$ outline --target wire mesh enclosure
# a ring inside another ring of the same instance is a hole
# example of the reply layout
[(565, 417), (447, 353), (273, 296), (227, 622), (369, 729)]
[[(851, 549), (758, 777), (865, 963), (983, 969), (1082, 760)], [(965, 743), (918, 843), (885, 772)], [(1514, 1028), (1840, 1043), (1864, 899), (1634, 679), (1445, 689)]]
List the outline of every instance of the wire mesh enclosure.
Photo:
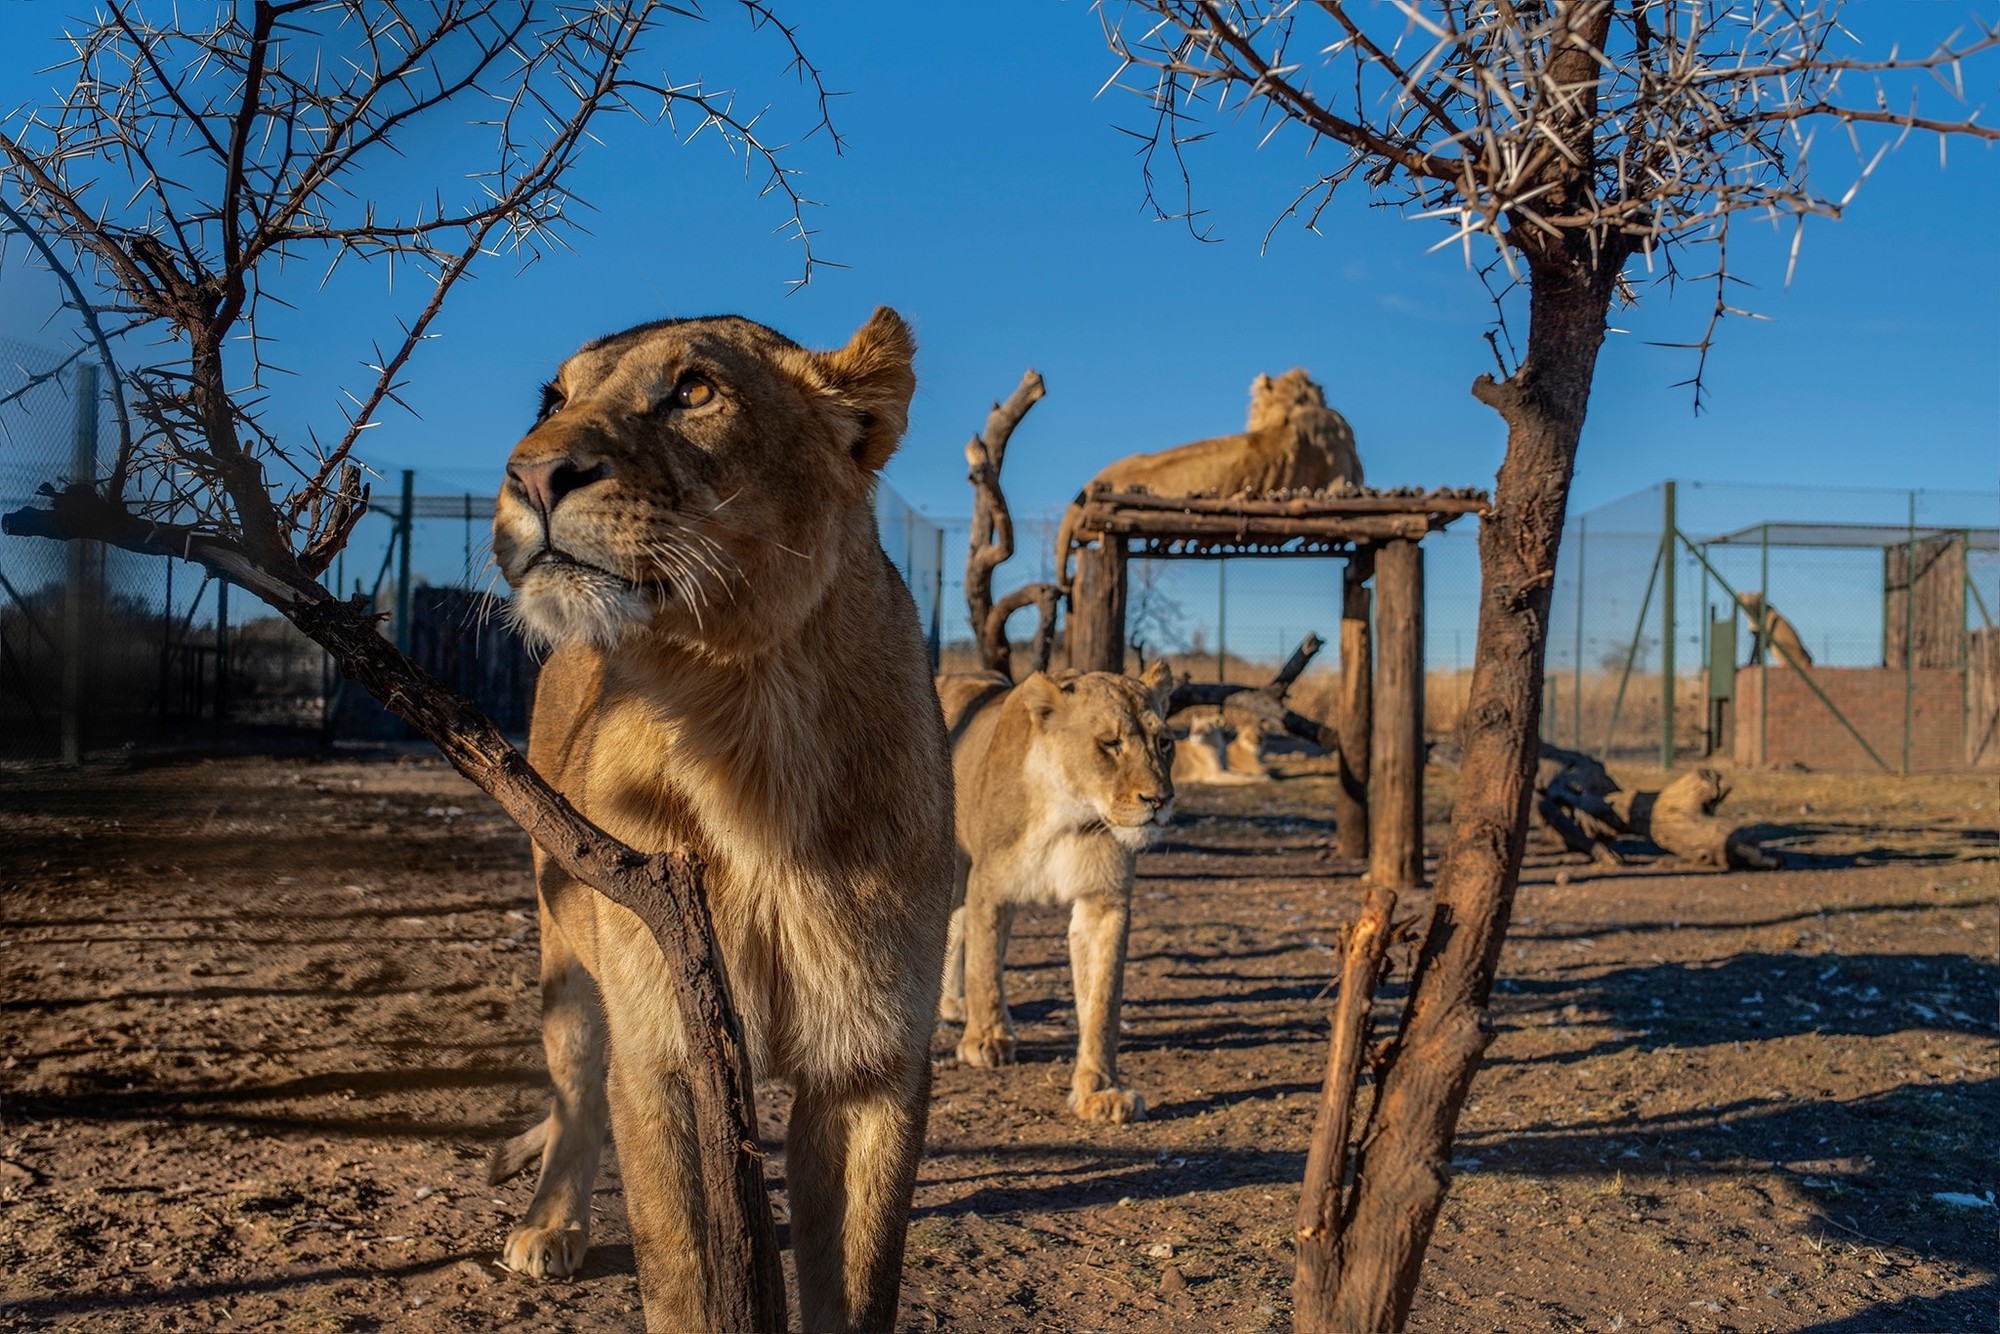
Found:
[(2000, 765), (1995, 692), (2000, 670), (2000, 494), (1665, 482), (1573, 518), (1565, 531), (1554, 596), (1542, 733), (1551, 741), (1612, 757), (1668, 764), (1717, 755), (1744, 764), (1905, 772)]
[[(98, 544), (0, 536), (0, 758), (76, 761), (89, 750), (174, 740), (269, 734), (320, 738), (402, 736), (402, 726), (361, 691), (342, 683), (323, 651), (261, 603), (186, 562), (128, 553)], [(402, 469), (378, 465), (369, 510), (324, 578), (329, 588), (368, 600), (397, 645), (508, 729), (525, 729), (537, 663), (499, 608), (498, 576), (488, 551), (499, 463), (489, 467)], [(0, 339), (0, 510), (33, 505), (40, 487), (96, 477), (115, 439), (104, 384), (84, 360)], [(875, 503), (884, 548), (910, 588), (935, 657), (941, 626), (943, 533), (883, 485)]]

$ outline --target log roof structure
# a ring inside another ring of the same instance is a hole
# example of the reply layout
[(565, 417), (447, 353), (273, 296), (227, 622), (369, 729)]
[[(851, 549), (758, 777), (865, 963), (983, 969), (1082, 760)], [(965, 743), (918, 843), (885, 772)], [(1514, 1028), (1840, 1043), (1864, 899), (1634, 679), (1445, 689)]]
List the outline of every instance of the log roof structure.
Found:
[(1093, 483), (1081, 496), (1081, 512), (1074, 528), (1081, 538), (1109, 535), (1125, 538), (1131, 555), (1159, 559), (1210, 559), (1228, 557), (1342, 556), (1391, 540), (1420, 540), (1464, 515), (1484, 513), (1489, 503), (1486, 493), (1473, 488), (1375, 489), (1343, 485), (1318, 491), (1283, 491), (1232, 495), (1154, 495), (1142, 489), (1114, 490), (1107, 483)]

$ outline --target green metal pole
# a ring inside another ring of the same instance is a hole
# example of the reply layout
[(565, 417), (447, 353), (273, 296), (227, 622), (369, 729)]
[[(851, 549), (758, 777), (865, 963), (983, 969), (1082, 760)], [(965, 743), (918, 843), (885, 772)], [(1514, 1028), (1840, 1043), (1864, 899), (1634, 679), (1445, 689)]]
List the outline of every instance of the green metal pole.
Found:
[(1607, 758), (1611, 755), (1623, 702), (1643, 636), (1643, 627), (1649, 611), (1661, 564), (1662, 552), (1656, 551), (1655, 561), (1649, 572), (1649, 577), (1619, 680), (1606, 730), (1603, 752)]
[(1218, 581), (1217, 683), (1226, 682), (1226, 559), (1217, 559)]
[(1676, 592), (1675, 579), (1677, 556), (1675, 549), (1677, 526), (1675, 481), (1669, 480), (1664, 483), (1664, 505), (1662, 545), (1662, 634), (1661, 638), (1662, 700), (1660, 762), (1663, 769), (1673, 769), (1675, 754), (1675, 680)]
[(1916, 493), (1913, 489), (1908, 496), (1908, 521), (1906, 549), (1904, 654), (1905, 660), (1902, 754), (1901, 774), (1907, 775), (1911, 772), (1915, 650), (1914, 639), (1914, 608), (1916, 589), (1917, 564), (1915, 543)]
[(1573, 653), (1572, 747), (1583, 749), (1582, 718), (1583, 671), (1582, 655), (1583, 651), (1584, 586), (1587, 548), (1587, 517), (1578, 516), (1578, 538), (1575, 549), (1576, 563), (1576, 619)]
[(1760, 530), (1760, 553), (1759, 614), (1754, 618), (1753, 641), (1756, 646), (1759, 666), (1759, 727), (1757, 762), (1758, 766), (1768, 766), (1768, 673), (1772, 665), (1771, 645), (1766, 629), (1770, 622), (1769, 581), (1769, 523), (1764, 523)]
[[(91, 612), (89, 586), (98, 543), (74, 539), (67, 544), (62, 627), (63, 640), (60, 685), (60, 762), (67, 767), (77, 767), (82, 753), (86, 687), (86, 643), (91, 637), (86, 622)], [(94, 487), (97, 470), (99, 368), (95, 363), (84, 362), (77, 365), (70, 482)]]
[(408, 654), (411, 646), (411, 551), (413, 527), (414, 471), (405, 469), (402, 473), (401, 490), (401, 505), (398, 523), (398, 537), (399, 541), (395, 644), (399, 651)]

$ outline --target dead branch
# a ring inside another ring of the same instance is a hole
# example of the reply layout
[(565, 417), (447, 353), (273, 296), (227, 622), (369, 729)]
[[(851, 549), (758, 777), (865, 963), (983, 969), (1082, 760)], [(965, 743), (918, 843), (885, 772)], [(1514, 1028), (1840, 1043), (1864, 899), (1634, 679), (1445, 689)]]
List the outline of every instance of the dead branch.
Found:
[(1046, 670), (1053, 642), (1055, 609), (1061, 592), (1052, 585), (1028, 585), (995, 604), (991, 592), (994, 569), (1013, 555), (1015, 547), (1012, 518), (999, 479), (1011, 435), (1033, 405), (1046, 395), (1044, 379), (1031, 367), (1007, 399), (992, 406), (983, 431), (967, 443), (966, 452), (975, 499), (965, 581), (970, 620), (981, 655), (983, 669), (1011, 677), (1011, 650), (1006, 634), (1006, 621), (1013, 612), (1033, 603), (1041, 609), (1035, 638), (1036, 670)]
[(1344, 931), (1341, 973), (1324, 1078), (1305, 1170), (1296, 1228), (1295, 1291), (1296, 1329), (1317, 1334), (1335, 1334), (1319, 1317), (1331, 1308), (1330, 1296), (1338, 1286), (1334, 1244), (1340, 1234), (1339, 1216), (1343, 1211), (1351, 1123), (1363, 1059), (1368, 1049), (1369, 1021), (1377, 985), (1382, 975), (1396, 895), (1391, 888), (1371, 885), (1360, 914)]

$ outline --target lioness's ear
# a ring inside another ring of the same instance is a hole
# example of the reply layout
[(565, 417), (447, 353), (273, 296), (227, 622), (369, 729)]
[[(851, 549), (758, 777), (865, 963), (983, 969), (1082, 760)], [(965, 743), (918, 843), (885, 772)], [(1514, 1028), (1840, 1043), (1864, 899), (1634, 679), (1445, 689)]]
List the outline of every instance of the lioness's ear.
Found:
[(1063, 705), (1065, 693), (1073, 693), (1073, 685), (1058, 683), (1042, 672), (1034, 672), (1016, 687), (1016, 693), (1036, 724), (1044, 724)]
[(1175, 676), (1165, 659), (1156, 659), (1140, 676), (1140, 681), (1149, 691), (1151, 709), (1164, 720), (1167, 716), (1172, 695), (1175, 688)]
[(883, 305), (856, 332), (844, 348), (818, 355), (819, 365), (828, 389), (859, 416), (859, 431), (852, 450), (856, 461), (871, 472), (880, 470), (894, 452), (907, 426), (908, 408), (916, 383), (913, 367), (915, 340), (906, 322), (893, 310)]

